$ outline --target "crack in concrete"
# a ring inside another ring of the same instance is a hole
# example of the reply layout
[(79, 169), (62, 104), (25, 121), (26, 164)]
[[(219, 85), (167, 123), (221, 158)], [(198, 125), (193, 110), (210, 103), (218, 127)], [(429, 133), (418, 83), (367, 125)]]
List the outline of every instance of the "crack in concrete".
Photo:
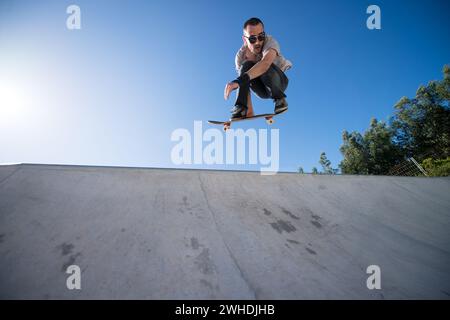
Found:
[(15, 170), (4, 178), (5, 179), (0, 180), (0, 185), (2, 185), (4, 181), (5, 182), (8, 179), (18, 171), (21, 169), (21, 165), (19, 165)]
[(220, 228), (217, 222), (215, 214), (210, 205), (204, 185), (199, 172), (198, 177), (198, 178), (200, 182), (200, 187), (204, 196), (208, 210), (210, 213), (212, 217), (217, 230), (218, 231), (227, 250), (236, 267), (238, 269), (242, 279), (243, 279), (247, 286), (253, 294), (255, 299), (258, 299), (258, 297), (255, 290), (239, 265), (235, 257), (231, 251)]

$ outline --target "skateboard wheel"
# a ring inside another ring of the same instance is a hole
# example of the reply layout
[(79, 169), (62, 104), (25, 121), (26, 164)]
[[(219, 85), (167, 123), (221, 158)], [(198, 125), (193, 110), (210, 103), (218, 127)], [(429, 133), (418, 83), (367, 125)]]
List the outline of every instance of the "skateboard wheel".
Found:
[(268, 119), (266, 120), (267, 124), (271, 124), (275, 121), (272, 119)]

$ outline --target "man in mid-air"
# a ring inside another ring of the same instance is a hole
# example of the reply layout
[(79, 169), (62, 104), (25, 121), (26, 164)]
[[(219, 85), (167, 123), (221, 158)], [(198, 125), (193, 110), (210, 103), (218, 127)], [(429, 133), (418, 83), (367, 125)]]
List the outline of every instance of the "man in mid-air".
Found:
[(239, 75), (238, 78), (226, 84), (224, 91), (224, 98), (227, 99), (233, 90), (238, 89), (237, 96), (231, 117), (231, 120), (254, 116), (251, 100), (250, 88), (261, 98), (265, 99), (272, 98), (275, 104), (274, 112), (279, 113), (287, 110), (288, 106), (285, 93), (288, 83), (288, 79), (284, 72), (292, 67), (292, 63), (281, 55), (279, 44), (272, 36), (265, 34), (263, 22), (257, 18), (251, 18), (244, 23), (243, 30), (243, 45), (236, 54), (235, 61), (236, 69)]

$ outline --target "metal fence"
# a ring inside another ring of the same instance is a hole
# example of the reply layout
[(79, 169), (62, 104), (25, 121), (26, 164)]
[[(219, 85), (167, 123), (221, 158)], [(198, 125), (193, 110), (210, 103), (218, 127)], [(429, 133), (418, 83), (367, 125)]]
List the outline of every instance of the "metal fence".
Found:
[(433, 152), (427, 152), (422, 154), (413, 156), (407, 159), (399, 164), (395, 166), (390, 170), (389, 175), (398, 176), (430, 176), (420, 163), (426, 158), (439, 159), (439, 157)]
[(390, 170), (389, 175), (398, 176), (428, 176), (427, 172), (426, 171), (414, 158), (415, 157), (411, 157), (394, 167)]

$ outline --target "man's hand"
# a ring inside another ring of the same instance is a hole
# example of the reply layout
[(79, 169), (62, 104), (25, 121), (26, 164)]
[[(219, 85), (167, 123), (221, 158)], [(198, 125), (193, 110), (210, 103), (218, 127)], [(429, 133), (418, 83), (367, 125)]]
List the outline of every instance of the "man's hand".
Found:
[(258, 62), (249, 70), (248, 69), (247, 73), (251, 79), (257, 78), (263, 74), (268, 70), (278, 54), (276, 50), (272, 48), (271, 48), (263, 54), (263, 58)]
[(233, 82), (230, 82), (226, 84), (224, 91), (224, 99), (227, 100), (231, 92), (239, 88), (239, 85), (237, 83)]

